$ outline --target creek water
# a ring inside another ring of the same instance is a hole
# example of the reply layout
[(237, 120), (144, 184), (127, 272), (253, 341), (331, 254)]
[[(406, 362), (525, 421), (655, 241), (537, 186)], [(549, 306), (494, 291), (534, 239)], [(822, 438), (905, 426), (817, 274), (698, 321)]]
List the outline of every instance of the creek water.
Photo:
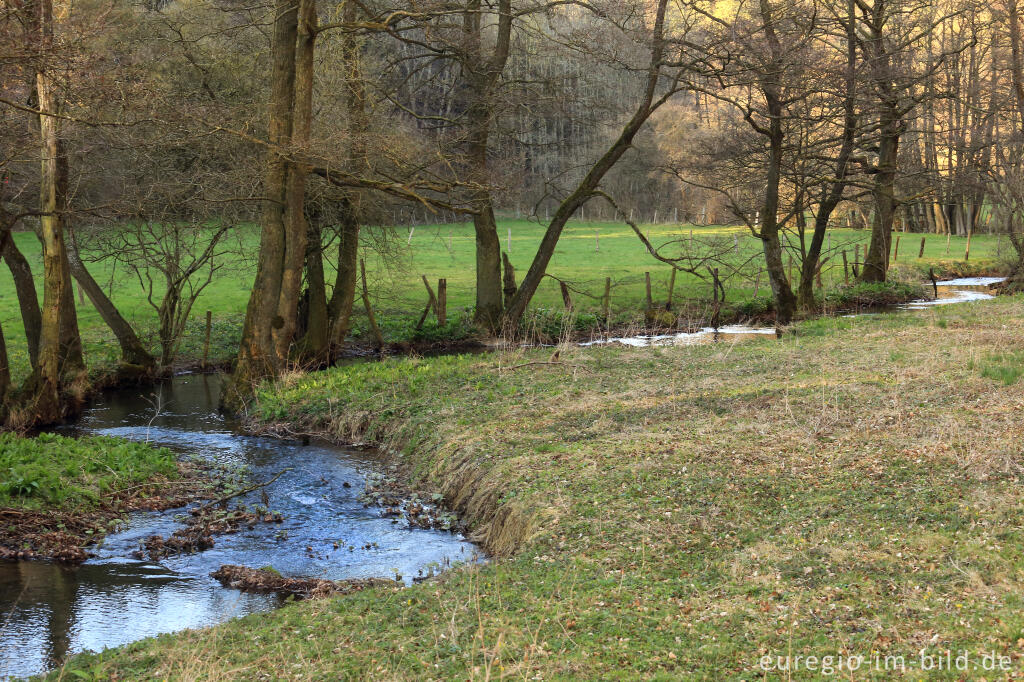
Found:
[[(730, 325), (717, 328), (706, 327), (694, 332), (685, 332), (657, 335), (643, 335), (624, 337), (607, 337), (580, 344), (582, 346), (589, 346), (607, 344), (618, 344), (636, 347), (659, 346), (681, 346), (713, 343), (725, 340), (732, 341), (769, 335), (778, 335), (778, 331), (771, 327), (757, 327), (742, 325)], [(889, 311), (912, 310), (921, 310), (940, 305), (986, 300), (995, 297), (989, 291), (989, 286), (1004, 281), (1003, 277), (975, 277), (955, 279), (937, 282), (937, 298), (923, 299), (889, 307)], [(852, 317), (873, 313), (868, 311), (846, 315)]]
[[(253, 482), (267, 481), (284, 468), (291, 468), (266, 489), (270, 509), (282, 513), (283, 523), (256, 523), (252, 530), (216, 536), (213, 549), (151, 561), (133, 558), (142, 540), (155, 533), (166, 537), (183, 525), (183, 509), (133, 514), (123, 530), (107, 536), (83, 565), (74, 568), (46, 562), (0, 562), (0, 679), (37, 674), (60, 664), (68, 655), (87, 650), (100, 650), (158, 634), (212, 625), (246, 614), (278, 608), (284, 601), (273, 595), (243, 593), (223, 586), (208, 575), (225, 563), (257, 568), (271, 566), (284, 575), (333, 579), (401, 576), (405, 582), (455, 563), (478, 560), (478, 549), (457, 533), (408, 527), (407, 522), (383, 517), (381, 508), (365, 506), (358, 498), (368, 474), (385, 472), (385, 460), (374, 452), (242, 435), (217, 409), (221, 378), (214, 375), (189, 375), (174, 378), (155, 387), (109, 392), (98, 399), (73, 426), (60, 430), (68, 435), (99, 434), (142, 440), (234, 469), (242, 468)], [(256, 491), (238, 500), (253, 505), (261, 504), (262, 494)]]

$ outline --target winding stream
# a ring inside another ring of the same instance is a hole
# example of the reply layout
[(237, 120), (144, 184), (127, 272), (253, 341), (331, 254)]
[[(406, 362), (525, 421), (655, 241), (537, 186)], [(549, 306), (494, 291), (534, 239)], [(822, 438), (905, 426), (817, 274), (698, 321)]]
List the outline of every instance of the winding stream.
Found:
[[(43, 562), (0, 562), (0, 679), (42, 673), (76, 652), (116, 646), (157, 634), (212, 625), (241, 615), (274, 609), (283, 603), (273, 595), (246, 594), (224, 586), (208, 576), (223, 563), (256, 567), (272, 566), (286, 576), (308, 576), (332, 579), (402, 576), (405, 580), (456, 562), (478, 560), (475, 547), (458, 534), (412, 528), (381, 515), (381, 509), (366, 507), (357, 499), (368, 473), (381, 471), (385, 464), (374, 453), (241, 435), (217, 410), (220, 377), (195, 375), (175, 378), (155, 388), (112, 392), (99, 399), (68, 432), (112, 435), (149, 442), (232, 467), (245, 467), (255, 481), (267, 480), (286, 466), (293, 468), (267, 489), (271, 508), (284, 514), (284, 524), (258, 524), (251, 530), (216, 537), (216, 546), (203, 552), (169, 557), (156, 562), (132, 558), (142, 539), (154, 534), (169, 535), (182, 524), (177, 510), (132, 515), (126, 529), (109, 536), (94, 551), (97, 555), (78, 568)], [(587, 344), (618, 343), (635, 346), (685, 345), (777, 333), (774, 329), (733, 326), (690, 333), (603, 339)], [(910, 312), (938, 305), (992, 299), (987, 287), (1002, 278), (967, 278), (939, 283), (939, 298), (897, 306)], [(242, 501), (259, 504), (258, 492)]]
[[(682, 346), (712, 343), (724, 340), (735, 340), (760, 337), (779, 334), (774, 327), (755, 327), (743, 325), (730, 325), (717, 328), (706, 327), (694, 332), (682, 332), (669, 334), (603, 338), (580, 344), (582, 346), (589, 346), (615, 343), (635, 347), (660, 346)], [(890, 311), (927, 309), (939, 305), (969, 302), (991, 299), (995, 297), (989, 291), (989, 286), (1004, 281), (1004, 277), (973, 277), (942, 281), (937, 283), (938, 296), (932, 299), (924, 299), (890, 307)], [(877, 313), (869, 312), (860, 312), (845, 316), (850, 317)]]
[[(462, 537), (448, 532), (408, 528), (406, 522), (382, 517), (380, 508), (364, 506), (358, 499), (368, 473), (382, 471), (386, 465), (376, 453), (241, 435), (216, 409), (221, 384), (218, 375), (179, 376), (156, 387), (110, 392), (98, 400), (68, 432), (110, 435), (145, 441), (232, 467), (244, 467), (254, 481), (266, 481), (287, 466), (293, 468), (267, 488), (270, 508), (283, 514), (284, 523), (257, 523), (253, 529), (215, 537), (215, 547), (199, 553), (168, 557), (156, 562), (132, 558), (141, 540), (153, 534), (168, 535), (181, 526), (180, 510), (134, 514), (124, 530), (108, 536), (93, 552), (97, 555), (78, 568), (43, 562), (0, 562), (0, 678), (39, 674), (74, 653), (117, 646), (153, 635), (216, 624), (241, 615), (278, 608), (283, 602), (273, 595), (249, 594), (223, 586), (208, 575), (222, 564), (238, 564), (256, 568), (272, 566), (285, 576), (307, 576), (331, 579), (402, 576), (405, 582), (453, 563), (477, 560), (477, 548)], [(252, 505), (260, 503), (260, 492), (240, 499)], [(154, 418), (154, 396), (159, 396), (160, 414)]]

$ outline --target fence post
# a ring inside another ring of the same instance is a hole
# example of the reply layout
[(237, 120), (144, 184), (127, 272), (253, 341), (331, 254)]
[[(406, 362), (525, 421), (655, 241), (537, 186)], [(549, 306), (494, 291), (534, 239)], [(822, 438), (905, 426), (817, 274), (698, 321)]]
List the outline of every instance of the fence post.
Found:
[(923, 258), (923, 254), (925, 249), (926, 241), (926, 237), (922, 236), (921, 241), (918, 258), (920, 259)]
[(666, 305), (666, 311), (670, 311), (672, 307), (672, 303), (674, 288), (676, 281), (677, 271), (675, 267), (673, 267), (671, 272), (669, 285), (668, 294)]
[(965, 262), (969, 261), (970, 249), (972, 233), (973, 232), (970, 228), (968, 231), (966, 245), (964, 258)]
[(369, 323), (378, 347), (383, 347), (384, 341), (380, 330), (378, 326), (370, 303), (365, 268), (365, 260), (360, 258), (360, 264), (362, 283), (364, 307), (367, 314)]
[(572, 310), (572, 301), (569, 289), (565, 282), (560, 280), (559, 283), (560, 288), (564, 306), (566, 310)]
[(645, 302), (646, 310), (651, 311), (653, 307), (652, 295), (651, 282), (650, 272), (645, 272), (645, 288), (646, 286)]
[(418, 330), (422, 329), (424, 323), (428, 315), (433, 310), (436, 316), (438, 312), (437, 301), (434, 292), (425, 275), (421, 275), (422, 280), (428, 292), (428, 302), (415, 328)]
[(438, 300), (438, 320), (439, 326), (444, 326), (446, 323), (446, 310), (447, 288), (447, 283), (445, 277), (438, 280), (437, 302)]
[(842, 253), (844, 272), (844, 283), (849, 284), (849, 271), (848, 264), (847, 253), (846, 249), (842, 249)]
[(898, 262), (898, 257), (900, 241), (900, 236), (897, 236), (895, 242), (894, 249), (893, 262)]
[(607, 325), (610, 317), (610, 301), (611, 281), (611, 277), (606, 277), (603, 301), (604, 315)]

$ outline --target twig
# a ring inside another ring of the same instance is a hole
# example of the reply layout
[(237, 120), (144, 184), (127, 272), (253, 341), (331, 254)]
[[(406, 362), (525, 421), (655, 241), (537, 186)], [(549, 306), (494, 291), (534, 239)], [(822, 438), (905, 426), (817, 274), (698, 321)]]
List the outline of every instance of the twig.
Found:
[(272, 478), (268, 481), (244, 489), (210, 502), (200, 507), (196, 512), (200, 513), (204, 512), (210, 508), (224, 503), (232, 499), (256, 490), (267, 487), (281, 477), (285, 473), (292, 470), (292, 468), (286, 468), (279, 472)]

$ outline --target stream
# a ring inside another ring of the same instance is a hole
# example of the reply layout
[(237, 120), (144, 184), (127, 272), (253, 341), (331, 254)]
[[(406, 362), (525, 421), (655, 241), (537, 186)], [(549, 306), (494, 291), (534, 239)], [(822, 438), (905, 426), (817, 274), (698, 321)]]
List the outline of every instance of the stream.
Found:
[[(132, 558), (141, 541), (152, 534), (167, 536), (182, 526), (182, 509), (132, 514), (123, 530), (107, 536), (99, 546), (90, 549), (97, 555), (78, 567), (35, 561), (0, 562), (0, 679), (40, 674), (76, 652), (114, 647), (157, 634), (212, 625), (250, 613), (272, 610), (284, 604), (276, 595), (244, 593), (222, 585), (208, 575), (226, 563), (258, 568), (272, 566), (283, 575), (337, 579), (400, 576), (406, 582), (456, 563), (479, 560), (478, 549), (457, 533), (408, 527), (407, 521), (383, 517), (380, 507), (367, 507), (358, 499), (368, 474), (386, 472), (385, 460), (375, 452), (242, 435), (217, 410), (221, 379), (218, 375), (186, 375), (143, 389), (111, 391), (98, 398), (74, 425), (59, 430), (65, 435), (100, 434), (145, 441), (232, 468), (242, 467), (253, 481), (267, 481), (287, 466), (292, 468), (266, 489), (271, 509), (283, 514), (283, 523), (256, 523), (252, 529), (216, 536), (213, 549), (151, 561)], [(254, 506), (261, 503), (261, 493), (253, 492), (239, 500)]]
[[(404, 582), (458, 562), (479, 560), (478, 550), (462, 536), (451, 532), (410, 528), (406, 522), (382, 517), (382, 510), (358, 501), (368, 474), (384, 472), (385, 460), (373, 452), (243, 435), (217, 409), (221, 380), (217, 375), (178, 376), (155, 387), (108, 392), (98, 399), (74, 425), (61, 430), (69, 435), (100, 434), (143, 440), (229, 467), (244, 467), (254, 481), (266, 481), (287, 466), (292, 469), (267, 488), (270, 508), (283, 514), (283, 524), (257, 523), (253, 529), (216, 537), (216, 546), (203, 552), (166, 557), (157, 562), (132, 558), (141, 541), (152, 534), (167, 536), (183, 525), (180, 510), (134, 514), (122, 531), (107, 536), (94, 550), (95, 556), (76, 568), (48, 562), (0, 562), (0, 679), (38, 674), (57, 665), (72, 653), (114, 647), (157, 634), (213, 625), (235, 617), (278, 608), (284, 601), (273, 595), (244, 593), (222, 585), (208, 575), (225, 563), (257, 568), (271, 566), (283, 575), (333, 579), (402, 576)], [(686, 345), (777, 334), (774, 328), (732, 326), (687, 333), (602, 339), (581, 345), (619, 343), (633, 346)], [(939, 298), (908, 303), (894, 308), (909, 311), (992, 298), (987, 287), (1002, 278), (968, 278), (939, 282)], [(252, 505), (260, 504), (259, 492), (240, 499)]]
[[(624, 337), (607, 337), (580, 344), (582, 346), (589, 346), (607, 344), (618, 344), (635, 347), (660, 346), (681, 346), (713, 343), (725, 340), (731, 341), (779, 334), (774, 327), (756, 327), (744, 325), (730, 325), (717, 328), (706, 327), (694, 332), (684, 332), (656, 335), (643, 335)], [(1004, 277), (973, 277), (955, 279), (937, 282), (937, 297), (930, 299), (923, 299), (889, 307), (881, 311), (908, 311), (929, 309), (935, 306), (992, 299), (994, 295), (989, 292), (989, 286), (1004, 281)], [(871, 311), (845, 315), (849, 317), (874, 314), (880, 311)]]

